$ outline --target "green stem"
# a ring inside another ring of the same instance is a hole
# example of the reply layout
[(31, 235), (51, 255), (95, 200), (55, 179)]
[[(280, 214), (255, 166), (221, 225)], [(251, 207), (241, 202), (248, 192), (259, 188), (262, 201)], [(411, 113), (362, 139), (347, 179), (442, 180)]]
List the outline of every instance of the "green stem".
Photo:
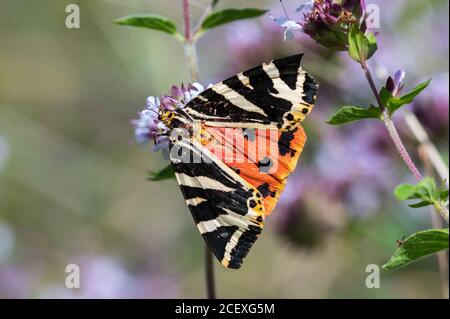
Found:
[(448, 208), (440, 203), (436, 203), (434, 206), (435, 210), (440, 214), (447, 223), (449, 223), (449, 212)]
[(186, 41), (184, 45), (185, 54), (187, 61), (189, 69), (190, 79), (193, 82), (197, 82), (199, 79), (199, 72), (198, 59), (196, 45), (195, 43), (190, 41)]

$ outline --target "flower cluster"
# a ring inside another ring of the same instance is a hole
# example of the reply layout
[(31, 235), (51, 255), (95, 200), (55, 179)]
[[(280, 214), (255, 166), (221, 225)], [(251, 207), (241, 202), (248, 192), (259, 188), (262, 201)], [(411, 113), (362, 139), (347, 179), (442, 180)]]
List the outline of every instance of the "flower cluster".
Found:
[(346, 51), (348, 48), (348, 35), (352, 26), (356, 24), (363, 33), (367, 29), (365, 21), (366, 6), (364, 0), (315, 0), (312, 7), (304, 13), (304, 19), (301, 23), (304, 32), (319, 43), (330, 49), (340, 51)]
[(293, 32), (298, 31), (302, 31), (320, 44), (330, 49), (338, 51), (344, 51), (348, 50), (349, 46), (348, 38), (351, 27), (355, 24), (362, 33), (367, 32), (366, 15), (366, 6), (364, 0), (310, 0), (306, 3), (301, 5), (295, 12), (303, 12), (303, 19), (299, 21), (290, 20), (287, 16), (283, 18), (276, 18), (271, 15), (269, 16), (285, 30), (284, 35), (284, 40), (290, 40), (294, 39)]
[(172, 86), (170, 95), (161, 95), (160, 97), (150, 96), (147, 99), (147, 105), (145, 109), (138, 113), (139, 118), (131, 121), (135, 128), (135, 138), (138, 143), (147, 143), (154, 142), (152, 149), (154, 152), (167, 149), (169, 141), (168, 136), (169, 129), (161, 120), (161, 114), (164, 112), (172, 112), (182, 108), (205, 89), (200, 83), (195, 83), (186, 85), (182, 84), (180, 87)]

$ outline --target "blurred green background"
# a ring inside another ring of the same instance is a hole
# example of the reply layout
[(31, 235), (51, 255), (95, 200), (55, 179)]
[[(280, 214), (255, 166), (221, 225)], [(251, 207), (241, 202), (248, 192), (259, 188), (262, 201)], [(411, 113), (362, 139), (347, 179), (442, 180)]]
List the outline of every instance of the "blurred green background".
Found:
[[(154, 183), (146, 181), (147, 172), (167, 165), (160, 155), (133, 143), (133, 129), (129, 122), (145, 104), (146, 97), (167, 92), (171, 85), (189, 81), (181, 44), (163, 33), (115, 26), (111, 21), (121, 16), (138, 13), (159, 13), (181, 23), (181, 1), (135, 0), (44, 0), (1, 0), (0, 8), (0, 297), (5, 298), (200, 298), (204, 297), (203, 243), (177, 186), (173, 181)], [(391, 196), (394, 185), (412, 180), (397, 157), (380, 123), (365, 123), (344, 128), (329, 127), (324, 121), (341, 105), (373, 102), (361, 72), (345, 55), (329, 53), (299, 34), (293, 42), (283, 42), (282, 31), (268, 16), (255, 20), (239, 22), (210, 32), (198, 43), (202, 84), (216, 82), (261, 62), (299, 52), (306, 52), (304, 66), (322, 85), (320, 101), (305, 127), (311, 135), (297, 172), (292, 177), (285, 197), (239, 271), (226, 270), (216, 263), (218, 296), (229, 298), (442, 298), (442, 283), (436, 258), (431, 257), (396, 272), (381, 271), (381, 289), (367, 289), (365, 285), (367, 264), (383, 265), (397, 246), (394, 241), (413, 232), (432, 227), (429, 210), (411, 210)], [(372, 66), (381, 77), (405, 68), (409, 87), (429, 77), (435, 78), (426, 96), (413, 107), (444, 156), (448, 160), (448, 1), (397, 0), (393, 1), (371, 1), (381, 6), (380, 50)], [(269, 8), (276, 15), (282, 15), (278, 1), (224, 1), (218, 8), (241, 7)], [(81, 11), (81, 28), (70, 30), (65, 27), (65, 7), (70, 3), (79, 4)], [(65, 289), (66, 265), (73, 263), (81, 266), (81, 289)], [(408, 147), (418, 162), (417, 144), (399, 116), (398, 122)], [(197, 19), (208, 1), (196, 0), (191, 7)], [(303, 1), (285, 1), (289, 11), (295, 18), (295, 9)], [(448, 289), (448, 278), (444, 279), (444, 289)]]

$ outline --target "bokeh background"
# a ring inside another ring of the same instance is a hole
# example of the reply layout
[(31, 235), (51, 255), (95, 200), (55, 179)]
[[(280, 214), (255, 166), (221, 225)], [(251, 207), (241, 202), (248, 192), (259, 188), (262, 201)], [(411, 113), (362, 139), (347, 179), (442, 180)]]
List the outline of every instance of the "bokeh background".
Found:
[[(181, 44), (164, 34), (147, 30), (119, 27), (110, 22), (115, 18), (134, 13), (159, 13), (181, 23), (181, 1), (143, 0), (1, 0), (0, 8), (0, 298), (201, 298), (205, 296), (203, 266), (203, 244), (175, 181), (155, 183), (146, 181), (146, 173), (167, 165), (160, 155), (133, 143), (133, 130), (129, 122), (144, 105), (147, 96), (167, 92), (171, 85), (189, 81)], [(374, 103), (361, 71), (347, 56), (325, 51), (299, 33), (293, 42), (283, 42), (283, 31), (268, 16), (255, 20), (238, 22), (210, 32), (198, 43), (202, 84), (219, 81), (242, 70), (273, 58), (305, 52), (304, 66), (321, 84), (320, 98), (314, 111), (305, 124), (309, 140), (297, 170), (289, 180), (287, 190), (241, 270), (227, 270), (216, 264), (218, 296), (229, 298), (439, 298), (447, 280), (440, 277), (436, 258), (431, 257), (396, 272), (381, 271), (381, 289), (365, 288), (366, 265), (385, 263), (396, 247), (395, 241), (413, 232), (431, 227), (431, 214), (427, 209), (413, 210), (393, 199), (392, 190), (397, 184), (413, 181), (396, 154), (381, 123), (367, 121), (344, 127), (331, 127), (324, 122), (341, 105)], [(381, 6), (380, 49), (370, 66), (383, 78), (401, 68), (407, 71), (407, 88), (432, 77), (433, 83), (411, 107), (424, 125), (444, 157), (448, 162), (449, 100), (449, 9), (447, 0), (397, 0), (393, 1), (367, 1)], [(247, 7), (270, 8), (274, 16), (282, 16), (281, 8), (276, 0), (223, 0), (218, 7)], [(81, 8), (81, 30), (70, 30), (65, 27), (65, 6), (76, 2)], [(81, 289), (65, 289), (66, 265), (73, 263), (81, 266)], [(396, 120), (407, 145), (416, 161), (420, 163), (416, 142), (399, 114)], [(285, 0), (291, 18), (299, 18), (294, 9), (304, 1)], [(192, 13), (198, 18), (208, 1), (195, 0)]]

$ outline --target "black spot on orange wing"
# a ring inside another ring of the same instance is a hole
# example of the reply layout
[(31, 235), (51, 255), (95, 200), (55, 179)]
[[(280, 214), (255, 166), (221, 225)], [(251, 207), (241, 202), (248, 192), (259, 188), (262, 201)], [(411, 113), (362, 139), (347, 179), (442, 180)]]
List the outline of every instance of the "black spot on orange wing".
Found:
[(263, 160), (258, 161), (257, 166), (259, 170), (260, 173), (268, 173), (272, 167), (273, 165), (272, 161), (269, 156), (268, 158), (267, 156), (262, 159)]
[(269, 196), (274, 197), (276, 196), (276, 192), (275, 192), (270, 189), (270, 185), (267, 183), (265, 183), (256, 188), (258, 189), (258, 190), (262, 195), (263, 197), (267, 197)]
[(295, 129), (283, 132), (281, 134), (278, 141), (279, 153), (281, 156), (285, 156), (289, 154), (294, 157), (296, 151), (291, 148), (291, 143), (294, 139), (295, 138), (295, 134), (299, 128), (295, 128)]

